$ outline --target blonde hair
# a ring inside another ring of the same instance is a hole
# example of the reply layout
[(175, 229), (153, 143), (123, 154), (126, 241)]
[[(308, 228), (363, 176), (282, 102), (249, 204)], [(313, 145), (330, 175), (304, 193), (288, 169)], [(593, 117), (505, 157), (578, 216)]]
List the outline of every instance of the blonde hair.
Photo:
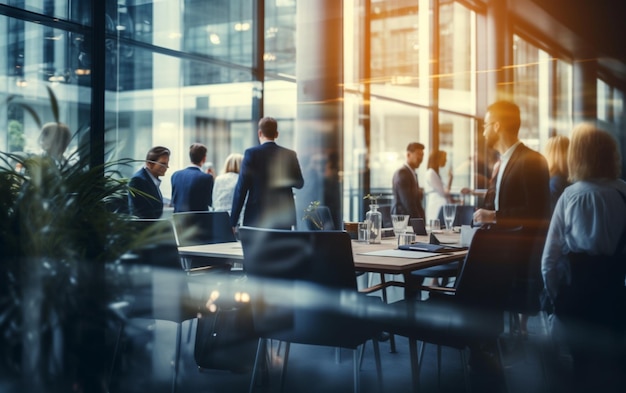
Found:
[(243, 159), (243, 155), (238, 153), (231, 153), (226, 159), (224, 163), (223, 171), (221, 172), (225, 173), (229, 173), (231, 172), (235, 173), (239, 173), (242, 159)]
[(621, 171), (621, 159), (616, 140), (608, 133), (598, 128), (594, 124), (588, 123), (583, 123), (574, 127), (570, 139), (570, 145), (568, 155), (568, 162), (571, 182), (583, 180), (598, 179), (605, 179), (614, 180), (620, 177)]
[(568, 163), (568, 149), (570, 142), (568, 137), (561, 135), (557, 135), (548, 139), (545, 149), (545, 154), (548, 165), (550, 176), (561, 175), (567, 178), (569, 176)]

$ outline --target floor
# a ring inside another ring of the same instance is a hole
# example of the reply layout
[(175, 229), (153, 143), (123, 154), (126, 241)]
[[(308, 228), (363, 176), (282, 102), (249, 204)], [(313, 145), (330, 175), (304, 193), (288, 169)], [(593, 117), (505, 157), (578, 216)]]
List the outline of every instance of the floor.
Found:
[[(120, 349), (123, 356), (119, 357), (112, 376), (111, 392), (168, 392), (173, 390), (174, 363), (173, 361), (177, 325), (171, 322), (142, 320), (135, 320), (132, 325), (126, 327)], [(334, 348), (292, 344), (289, 358), (289, 367), (284, 388), (284, 392), (353, 392), (352, 365), (352, 354), (350, 350), (341, 350), (339, 362)], [(503, 364), (506, 388), (494, 391), (523, 392), (548, 392), (548, 380), (543, 368), (545, 356), (541, 350), (547, 336), (545, 320), (539, 316), (529, 319), (529, 337), (525, 340), (513, 339), (506, 334), (502, 339)], [(185, 322), (181, 329), (181, 347), (175, 388), (177, 392), (211, 393), (216, 392), (248, 392), (251, 373), (214, 370), (199, 370), (194, 359), (195, 322)], [(438, 387), (435, 346), (427, 344), (421, 371), (420, 392), (466, 392), (463, 368), (459, 350), (443, 347), (440, 386)], [(395, 336), (397, 352), (391, 354), (389, 341), (380, 344), (383, 373), (383, 392), (411, 392), (411, 377), (407, 339)], [(361, 368), (361, 393), (378, 392), (375, 365), (372, 346), (367, 344)], [(256, 392), (279, 391), (279, 366), (283, 360), (281, 347), (281, 356), (272, 356), (272, 370), (254, 386)], [(481, 391), (490, 386), (490, 381), (483, 380), (473, 386), (473, 391)], [(278, 343), (274, 341), (271, 346), (272, 354), (276, 351)]]

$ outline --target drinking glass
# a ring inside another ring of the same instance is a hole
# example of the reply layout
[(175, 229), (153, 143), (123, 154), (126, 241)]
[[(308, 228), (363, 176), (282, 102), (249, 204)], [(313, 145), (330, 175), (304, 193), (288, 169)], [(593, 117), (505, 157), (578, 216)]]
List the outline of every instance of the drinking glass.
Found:
[(396, 238), (396, 243), (398, 243), (399, 237), (406, 232), (408, 224), (409, 219), (410, 215), (402, 215), (395, 214), (391, 215), (393, 227), (394, 234)]
[(435, 233), (441, 230), (441, 225), (439, 219), (432, 219), (430, 220), (429, 221), (429, 229), (431, 233), (435, 232)]
[(455, 218), (456, 210), (456, 205), (454, 204), (447, 204), (443, 205), (443, 214), (447, 231), (452, 231), (453, 223)]

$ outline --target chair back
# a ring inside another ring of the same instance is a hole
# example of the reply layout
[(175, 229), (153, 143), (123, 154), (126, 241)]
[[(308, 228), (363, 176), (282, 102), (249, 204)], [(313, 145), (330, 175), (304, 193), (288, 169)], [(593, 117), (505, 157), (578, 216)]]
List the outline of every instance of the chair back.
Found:
[(128, 309), (123, 312), (128, 317), (136, 317), (167, 320), (180, 322), (194, 316), (183, 305), (189, 296), (186, 278), (182, 271), (181, 260), (179, 255), (172, 223), (166, 219), (135, 219), (129, 221), (132, 231), (136, 236), (130, 250), (120, 258), (120, 266), (115, 271), (110, 287), (122, 299), (131, 299)]
[(392, 228), (393, 226), (391, 215), (391, 213), (392, 205), (388, 204), (380, 204), (378, 208), (379, 212), (381, 213), (382, 219), (382, 227), (385, 228)]
[(179, 246), (189, 246), (203, 244), (211, 244), (229, 242), (235, 242), (236, 239), (233, 233), (228, 212), (219, 211), (221, 212), (193, 211), (195, 212), (179, 212), (172, 215), (176, 235), (176, 239)]
[(506, 310), (517, 267), (524, 262), (525, 253), (521, 252), (522, 244), (522, 227), (508, 228), (500, 228), (496, 225), (484, 225), (476, 231), (471, 243), (460, 274), (457, 280), (455, 297), (458, 301), (481, 308)]
[(239, 227), (239, 238), (242, 245), (244, 256), (243, 264), (246, 274), (252, 276), (279, 279), (305, 281), (328, 287), (339, 289), (356, 289), (356, 279), (350, 238), (349, 234), (343, 231), (294, 231), (245, 227)]
[(342, 231), (294, 231), (241, 227), (239, 232), (244, 254), (244, 270), (248, 276), (259, 279), (264, 295), (252, 301), (254, 330), (258, 336), (296, 343), (354, 348), (375, 335), (376, 328), (341, 310), (341, 300), (347, 291), (357, 296), (356, 277), (349, 234)]
[(171, 221), (164, 219), (134, 219), (127, 222), (131, 228), (130, 232), (135, 237), (131, 245), (131, 249), (120, 258), (127, 261), (131, 260), (136, 264), (141, 264), (155, 267), (179, 269), (181, 268), (175, 233)]
[[(455, 216), (453, 223), (453, 226), (471, 225), (473, 221), (473, 214), (476, 208), (472, 205), (456, 205)], [(446, 225), (443, 215), (443, 207), (440, 207), (438, 217), (442, 226)]]

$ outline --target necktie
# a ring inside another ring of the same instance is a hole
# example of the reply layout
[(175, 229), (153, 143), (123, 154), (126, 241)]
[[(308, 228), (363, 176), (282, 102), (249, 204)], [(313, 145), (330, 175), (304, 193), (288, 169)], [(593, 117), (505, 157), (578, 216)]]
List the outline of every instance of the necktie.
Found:
[(485, 196), (484, 204), (484, 208), (490, 210), (494, 210), (495, 208), (496, 187), (497, 179), (498, 174), (500, 165), (500, 159), (494, 165), (487, 192)]

